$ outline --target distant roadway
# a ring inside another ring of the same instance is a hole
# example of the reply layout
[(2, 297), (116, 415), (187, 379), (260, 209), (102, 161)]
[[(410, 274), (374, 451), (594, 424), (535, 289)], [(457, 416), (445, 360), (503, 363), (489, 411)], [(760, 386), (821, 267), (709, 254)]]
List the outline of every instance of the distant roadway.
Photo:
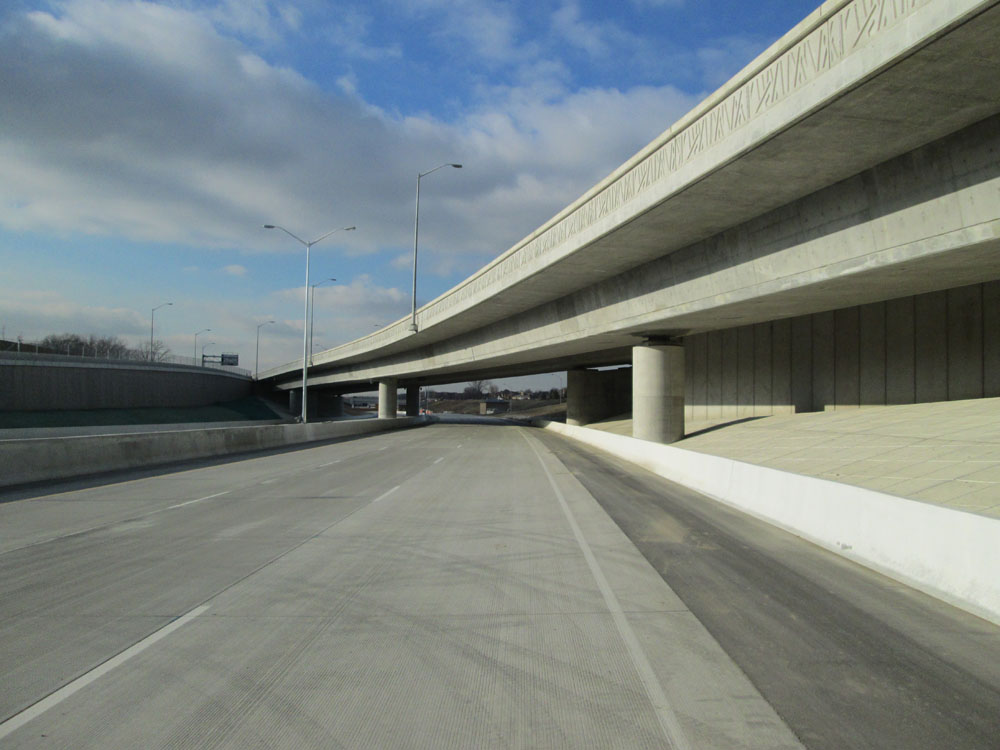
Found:
[(0, 748), (564, 747), (681, 748), (997, 748), (1000, 744), (1000, 629), (643, 471), (532, 428), (456, 422), (303, 448), (0, 494)]

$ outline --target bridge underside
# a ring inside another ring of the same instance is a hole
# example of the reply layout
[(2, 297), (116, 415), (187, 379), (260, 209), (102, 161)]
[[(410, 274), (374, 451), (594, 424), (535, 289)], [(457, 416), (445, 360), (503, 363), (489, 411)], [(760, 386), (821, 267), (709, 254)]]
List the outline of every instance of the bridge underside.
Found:
[[(407, 320), (316, 357), (309, 385), (339, 393), (361, 392), (387, 380), (407, 387), (633, 363), (639, 347), (730, 341), (729, 332), (829, 314), (850, 318), (844, 311), (939, 292), (956, 315), (972, 314), (948, 300), (966, 298), (958, 290), (980, 285), (981, 300), (1000, 275), (1000, 65), (993, 40), (1000, 37), (1000, 5), (994, 2), (919, 0), (901, 4), (855, 1), (828, 3), (699, 108), (551, 222), (458, 287), (418, 311), (419, 332), (409, 333)], [(878, 42), (852, 38), (855, 47), (831, 68), (819, 64), (831, 32), (873, 9), (883, 27), (858, 27)], [(740, 108), (761, 81), (770, 81), (773, 96), (743, 120)], [(276, 388), (295, 389), (301, 372), (291, 365), (265, 375)], [(811, 54), (819, 72), (806, 83), (795, 82), (795, 61)], [(898, 329), (918, 349), (923, 317), (912, 311), (910, 329)], [(991, 331), (979, 333), (980, 362), (993, 362)], [(834, 361), (813, 360), (810, 372), (841, 367), (839, 352)], [(823, 396), (808, 401), (783, 401), (781, 405), (813, 409)], [(697, 367), (689, 355), (684, 366), (689, 382)], [(698, 384), (680, 384), (690, 403)], [(677, 157), (678, 139), (687, 144), (684, 158)]]
[(683, 337), (1000, 279), (1000, 117), (994, 117), (703, 241), (592, 286), (485, 327), (431, 345), (354, 364), (317, 366), (310, 374), (310, 383), (345, 393), (371, 389), (371, 384), (391, 375), (402, 384), (430, 385), (486, 377), (499, 377), (631, 363), (631, 349), (648, 337)]

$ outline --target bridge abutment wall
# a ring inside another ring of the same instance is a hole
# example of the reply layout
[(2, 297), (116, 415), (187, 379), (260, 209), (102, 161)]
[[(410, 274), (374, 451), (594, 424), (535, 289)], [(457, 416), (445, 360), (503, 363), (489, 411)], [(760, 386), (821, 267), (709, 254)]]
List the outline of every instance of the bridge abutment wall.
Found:
[(0, 410), (11, 411), (76, 410), (120, 408), (164, 407), (168, 408), (202, 406), (239, 399), (251, 395), (254, 384), (250, 378), (213, 369), (182, 365), (125, 363), (113, 361), (91, 363), (17, 357), (6, 355), (0, 360)]
[(582, 426), (614, 416), (632, 411), (632, 374), (629, 368), (602, 370), (580, 368), (567, 371), (567, 424)]
[(685, 340), (686, 363), (685, 416), (688, 422), (805, 412), (1000, 396), (1000, 281), (995, 281), (688, 336)]

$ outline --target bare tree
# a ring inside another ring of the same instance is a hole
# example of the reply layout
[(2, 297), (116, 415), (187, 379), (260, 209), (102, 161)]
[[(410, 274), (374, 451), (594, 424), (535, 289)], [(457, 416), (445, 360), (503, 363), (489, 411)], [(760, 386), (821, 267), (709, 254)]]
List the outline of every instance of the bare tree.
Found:
[(65, 333), (61, 334), (51, 334), (42, 339), (38, 344), (40, 352), (43, 348), (46, 352), (81, 356), (102, 357), (118, 359), (131, 358), (131, 349), (121, 338), (109, 336), (96, 336), (92, 334), (86, 338), (78, 334)]
[(492, 384), (487, 380), (475, 380), (469, 382), (463, 392), (466, 398), (481, 398)]
[(151, 353), (149, 343), (144, 342), (137, 351), (138, 356), (135, 358), (155, 362), (165, 361), (171, 355), (171, 351), (161, 340), (157, 339), (152, 342), (153, 345)]

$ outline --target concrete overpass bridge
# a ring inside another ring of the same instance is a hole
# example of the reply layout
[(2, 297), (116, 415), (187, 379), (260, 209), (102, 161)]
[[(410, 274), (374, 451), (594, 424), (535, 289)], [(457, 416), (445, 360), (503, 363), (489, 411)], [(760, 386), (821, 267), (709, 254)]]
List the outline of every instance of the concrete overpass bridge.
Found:
[[(829, 0), (706, 100), (591, 190), (477, 273), (417, 311), (415, 332), (408, 317), (364, 338), (317, 354), (310, 370), (309, 387), (339, 395), (379, 386), (382, 415), (394, 414), (397, 385), (415, 396), (418, 386), (568, 369), (568, 421), (580, 424), (633, 408), (635, 436), (666, 443), (684, 435), (684, 418), (718, 418), (1000, 395), (1000, 53), (1000, 9), (996, 0)], [(260, 375), (279, 390), (301, 389), (301, 364), (291, 363)], [(593, 367), (631, 364), (631, 370), (606, 372)]]

